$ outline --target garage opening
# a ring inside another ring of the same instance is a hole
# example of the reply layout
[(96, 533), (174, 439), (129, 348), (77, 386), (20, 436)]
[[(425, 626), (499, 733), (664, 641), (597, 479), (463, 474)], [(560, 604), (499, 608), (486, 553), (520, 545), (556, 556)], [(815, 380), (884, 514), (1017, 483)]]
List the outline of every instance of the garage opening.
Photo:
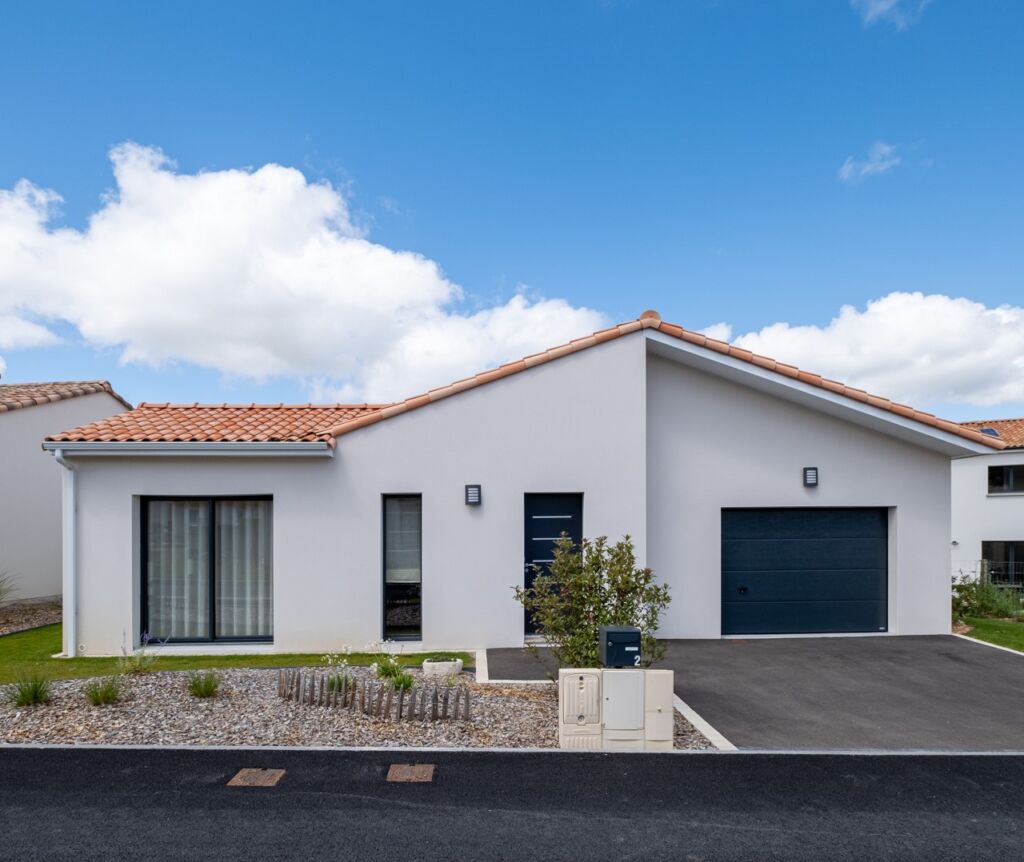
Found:
[(787, 508), (783, 509), (726, 509), (722, 511), (722, 635), (883, 632), (887, 630), (888, 518), (886, 508)]

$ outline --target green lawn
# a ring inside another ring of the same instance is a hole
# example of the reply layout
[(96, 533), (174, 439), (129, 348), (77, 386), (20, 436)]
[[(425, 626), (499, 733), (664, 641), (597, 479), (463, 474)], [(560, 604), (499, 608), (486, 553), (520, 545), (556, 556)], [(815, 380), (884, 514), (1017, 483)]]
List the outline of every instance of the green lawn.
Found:
[[(0, 637), (0, 683), (10, 683), (22, 673), (39, 670), (43, 671), (55, 679), (81, 678), (116, 673), (118, 669), (118, 658), (85, 657), (69, 659), (57, 659), (50, 657), (62, 650), (62, 625), (55, 624)], [(277, 667), (321, 664), (322, 654), (311, 654), (160, 656), (153, 667), (154, 671), (214, 668)], [(374, 661), (374, 654), (353, 652), (348, 658), (351, 665), (368, 665)], [(425, 654), (398, 655), (400, 664), (418, 667)], [(469, 653), (429, 653), (461, 658), (466, 666), (473, 665), (473, 658)]]
[(968, 618), (965, 622), (973, 628), (967, 636), (1000, 646), (1024, 652), (1024, 623), (1006, 620), (977, 618)]

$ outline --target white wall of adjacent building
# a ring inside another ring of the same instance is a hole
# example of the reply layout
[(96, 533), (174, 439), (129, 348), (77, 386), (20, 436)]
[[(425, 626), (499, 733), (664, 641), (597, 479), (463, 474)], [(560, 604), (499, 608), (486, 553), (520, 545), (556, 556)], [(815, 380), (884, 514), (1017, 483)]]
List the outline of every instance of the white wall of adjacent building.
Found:
[(988, 493), (988, 467), (993, 466), (1016, 465), (1024, 464), (1024, 449), (1010, 449), (999, 452), (954, 460), (951, 471), (952, 517), (951, 539), (953, 543), (952, 568), (954, 576), (965, 574), (975, 574), (982, 556), (982, 543), (986, 541), (1024, 542), (1024, 493)]
[(61, 509), (62, 487), (61, 469), (50, 454), (43, 451), (41, 445), (45, 437), (79, 425), (90, 423), (126, 410), (122, 403), (105, 392), (98, 392), (46, 404), (0, 412), (0, 572), (5, 572), (15, 580), (15, 601), (59, 597), (62, 591)]

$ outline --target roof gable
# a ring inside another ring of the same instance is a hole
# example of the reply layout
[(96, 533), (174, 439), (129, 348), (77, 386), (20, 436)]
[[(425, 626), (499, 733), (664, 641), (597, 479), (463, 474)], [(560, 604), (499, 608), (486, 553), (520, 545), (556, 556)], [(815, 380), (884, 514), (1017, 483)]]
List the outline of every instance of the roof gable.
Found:
[(655, 310), (647, 310), (636, 320), (605, 329), (562, 345), (407, 399), (373, 413), (351, 419), (331, 429), (331, 433), (336, 437), (375, 423), (565, 356), (639, 331), (652, 330), (695, 346), (719, 353), (840, 396), (991, 448), (1000, 449), (1006, 445), (1001, 441), (979, 431), (844, 384), (729, 344), (663, 321)]
[(329, 405), (198, 405), (142, 404), (136, 410), (47, 438), (50, 442), (236, 442), (320, 442), (332, 447), (337, 437), (541, 365), (633, 333), (650, 331), (755, 367), (761, 373), (777, 374), (823, 392), (822, 397), (845, 399), (893, 416), (894, 421), (920, 424), (943, 433), (993, 449), (1006, 448), (1006, 442), (982, 432), (971, 423), (956, 423), (887, 399), (666, 322), (656, 312), (648, 310), (637, 319), (598, 332), (393, 404)]

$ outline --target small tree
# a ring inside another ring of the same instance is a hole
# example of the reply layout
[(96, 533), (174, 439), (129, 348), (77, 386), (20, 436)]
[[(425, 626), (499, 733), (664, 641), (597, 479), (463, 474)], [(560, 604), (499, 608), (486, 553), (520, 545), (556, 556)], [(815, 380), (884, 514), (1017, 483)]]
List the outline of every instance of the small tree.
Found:
[(641, 629), (643, 661), (648, 665), (662, 657), (665, 648), (655, 638), (659, 617), (670, 601), (668, 585), (655, 585), (652, 569), (637, 567), (633, 543), (628, 535), (613, 545), (609, 545), (606, 536), (591, 540), (584, 538), (578, 547), (565, 533), (556, 542), (554, 557), (547, 574), (538, 574), (530, 588), (515, 587), (516, 598), (532, 616), (539, 634), (545, 638), (560, 667), (595, 667), (599, 660), (598, 632), (601, 625), (632, 625)]

